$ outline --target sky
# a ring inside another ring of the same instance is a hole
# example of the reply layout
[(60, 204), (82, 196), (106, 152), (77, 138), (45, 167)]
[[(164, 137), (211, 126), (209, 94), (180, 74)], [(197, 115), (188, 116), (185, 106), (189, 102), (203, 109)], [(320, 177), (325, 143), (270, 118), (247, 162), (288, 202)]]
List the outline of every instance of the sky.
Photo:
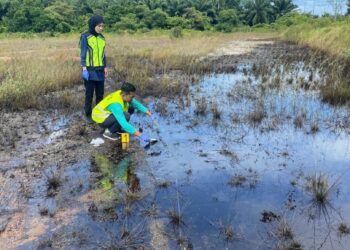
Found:
[[(335, 13), (334, 4), (335, 4), (340, 7), (338, 13), (342, 14), (346, 13), (347, 9), (347, 8), (346, 4), (347, 0), (293, 0), (294, 4), (298, 6), (301, 11), (306, 12), (311, 12), (312, 14), (319, 15), (326, 13), (334, 14)], [(330, 3), (332, 2), (333, 4)]]

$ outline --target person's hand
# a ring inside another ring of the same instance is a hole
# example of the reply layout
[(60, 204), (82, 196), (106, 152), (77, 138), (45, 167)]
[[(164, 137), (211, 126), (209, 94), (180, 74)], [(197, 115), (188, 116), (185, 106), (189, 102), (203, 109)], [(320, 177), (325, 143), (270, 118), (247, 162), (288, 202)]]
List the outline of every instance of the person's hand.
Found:
[(135, 136), (140, 137), (141, 136), (141, 132), (140, 131), (136, 131), (134, 134)]
[(89, 77), (89, 73), (87, 69), (83, 69), (82, 74), (82, 78), (87, 81), (88, 81)]
[(153, 114), (148, 110), (147, 109), (146, 113), (149, 117), (150, 116)]
[(108, 68), (106, 66), (104, 69), (104, 76), (107, 77), (108, 77)]

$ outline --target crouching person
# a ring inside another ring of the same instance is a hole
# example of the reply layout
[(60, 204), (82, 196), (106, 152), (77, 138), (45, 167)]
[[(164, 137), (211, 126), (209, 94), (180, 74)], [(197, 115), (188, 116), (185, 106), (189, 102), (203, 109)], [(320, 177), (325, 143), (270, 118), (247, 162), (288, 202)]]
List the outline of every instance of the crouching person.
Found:
[(135, 128), (129, 123), (130, 117), (134, 112), (135, 109), (150, 116), (153, 114), (143, 105), (134, 98), (136, 89), (134, 85), (128, 82), (124, 82), (121, 87), (121, 89), (114, 92), (110, 94), (97, 104), (92, 111), (92, 119), (101, 127), (105, 129), (103, 136), (111, 140), (118, 140), (120, 137), (120, 133), (125, 132), (136, 136), (141, 138), (139, 139), (144, 139), (140, 131)]

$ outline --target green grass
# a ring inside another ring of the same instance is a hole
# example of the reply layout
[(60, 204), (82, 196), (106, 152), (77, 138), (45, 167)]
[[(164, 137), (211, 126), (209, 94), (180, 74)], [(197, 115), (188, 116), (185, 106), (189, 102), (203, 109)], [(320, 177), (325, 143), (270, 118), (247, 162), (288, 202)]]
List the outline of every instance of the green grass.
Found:
[(337, 19), (330, 17), (324, 17), (316, 18), (297, 15), (291, 15), (291, 16), (283, 18), (276, 23), (274, 27), (282, 27), (282, 24), (287, 22), (288, 18), (293, 20), (289, 20), (292, 24), (282, 31), (282, 38), (286, 40), (296, 42), (299, 44), (304, 45), (327, 52), (328, 53), (335, 56), (344, 57), (348, 55), (350, 51), (350, 17), (341, 17)]
[(291, 13), (277, 20), (273, 27), (280, 32), (282, 40), (290, 41), (312, 49), (317, 53), (311, 53), (309, 54), (323, 55), (323, 61), (318, 62), (318, 66), (323, 65), (323, 70), (327, 71), (327, 84), (321, 88), (322, 99), (334, 105), (343, 104), (350, 102), (350, 73), (349, 69), (350, 65), (350, 16), (332, 17), (313, 17), (309, 15), (302, 15), (295, 13)]

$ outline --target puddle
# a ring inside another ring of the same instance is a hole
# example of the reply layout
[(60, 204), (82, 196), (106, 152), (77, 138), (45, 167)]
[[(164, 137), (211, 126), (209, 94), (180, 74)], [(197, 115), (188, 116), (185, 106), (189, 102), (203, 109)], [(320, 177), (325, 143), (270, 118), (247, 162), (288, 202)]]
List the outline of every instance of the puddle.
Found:
[[(169, 189), (155, 193), (161, 212), (177, 208), (183, 216), (184, 225), (178, 230), (189, 238), (194, 246), (203, 249), (233, 247), (240, 249), (275, 247), (298, 242), (306, 249), (314, 246), (324, 248), (346, 249), (349, 242), (348, 238), (339, 237), (338, 227), (344, 221), (350, 222), (349, 199), (346, 195), (349, 189), (350, 135), (348, 129), (337, 129), (332, 126), (348, 118), (348, 109), (333, 107), (320, 101), (319, 93), (315, 90), (303, 90), (287, 83), (282, 79), (281, 88), (267, 90), (259, 96), (259, 79), (254, 79), (249, 86), (239, 86), (241, 80), (246, 78), (241, 71), (234, 74), (220, 74), (204, 77), (203, 81), (192, 89), (192, 103), (180, 113), (176, 104), (167, 106), (170, 116), (160, 120), (159, 139), (167, 144), (154, 145), (153, 150), (163, 152), (148, 158), (147, 162), (155, 178), (173, 183)], [(305, 190), (309, 178), (325, 173), (329, 192), (329, 204), (319, 206), (313, 202), (313, 194)], [(271, 232), (278, 229), (282, 223), (290, 226), (293, 237), (287, 239), (271, 237)], [(272, 211), (282, 218), (276, 222), (268, 224), (261, 222), (263, 211)], [(204, 97), (208, 107), (203, 116), (195, 116), (197, 107), (194, 99)], [(223, 225), (230, 225), (238, 236), (234, 241), (227, 240), (220, 230)], [(248, 119), (250, 114), (260, 107), (264, 114), (262, 119), (256, 124)], [(213, 112), (209, 110), (217, 102), (221, 118), (213, 125)], [(303, 112), (303, 125), (296, 127), (295, 118)], [(238, 100), (231, 96), (243, 88), (243, 93), (239, 92)], [(311, 126), (318, 126), (315, 131)], [(254, 98), (247, 94), (251, 92)]]
[[(29, 199), (27, 212), (28, 226), (39, 220), (45, 232), (25, 243), (20, 244), (20, 250), (34, 247), (91, 249), (118, 247), (148, 249), (156, 246), (161, 249), (347, 249), (350, 243), (347, 230), (350, 222), (350, 199), (348, 195), (350, 187), (350, 150), (349, 111), (343, 107), (334, 107), (321, 102), (318, 89), (323, 74), (316, 69), (311, 69), (302, 62), (291, 63), (287, 66), (278, 65), (271, 70), (272, 74), (256, 74), (256, 62), (250, 59), (238, 66), (234, 73), (208, 75), (192, 87), (188, 96), (181, 96), (172, 100), (156, 100), (150, 105), (161, 118), (155, 120), (139, 115), (132, 116), (132, 121), (136, 127), (142, 127), (150, 137), (158, 139), (158, 143), (145, 147), (136, 140), (132, 140), (130, 149), (121, 150), (108, 141), (96, 149), (91, 157), (62, 169), (52, 167), (33, 181), (33, 196)], [(67, 125), (67, 118), (62, 118), (56, 125), (48, 124), (52, 141), (61, 136)], [(60, 181), (57, 187), (47, 187), (52, 174), (57, 174)]]

